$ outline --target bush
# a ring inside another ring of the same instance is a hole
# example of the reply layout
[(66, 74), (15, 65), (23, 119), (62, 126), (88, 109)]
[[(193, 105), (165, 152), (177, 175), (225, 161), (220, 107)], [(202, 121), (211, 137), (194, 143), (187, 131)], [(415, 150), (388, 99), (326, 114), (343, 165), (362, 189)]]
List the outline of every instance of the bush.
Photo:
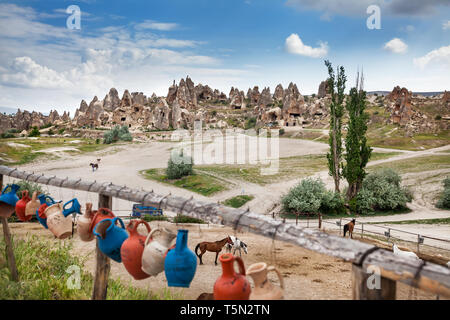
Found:
[(303, 180), (289, 191), (281, 200), (282, 206), (284, 211), (290, 213), (294, 212), (311, 213), (316, 213), (320, 212), (324, 214), (333, 214), (345, 212), (344, 202), (340, 194), (331, 191), (327, 191), (323, 182), (319, 179), (308, 178)]
[(28, 135), (28, 137), (36, 137), (40, 136), (40, 134), (39, 130), (36, 126), (34, 127), (33, 127), (31, 131)]
[(255, 127), (256, 125), (256, 119), (257, 121), (256, 117), (252, 117), (247, 120), (246, 121), (244, 127), (245, 130), (247, 130)]
[(58, 134), (61, 135), (64, 133), (65, 129), (66, 128), (62, 128), (58, 130)]
[(279, 136), (283, 136), (281, 135), (285, 134), (285, 129), (281, 128), (280, 130), (279, 128)]
[(51, 136), (55, 134), (53, 130), (51, 128), (48, 132), (48, 136), (49, 135)]
[(168, 221), (168, 217), (167, 216), (159, 215), (154, 216), (146, 214), (145, 214), (141, 216), (141, 219), (147, 222), (156, 221)]
[(125, 125), (121, 127), (121, 126), (117, 125), (111, 130), (104, 133), (104, 143), (106, 144), (110, 144), (116, 142), (120, 140), (125, 141), (132, 141), (132, 136), (129, 131), (128, 127)]
[(193, 223), (202, 224), (206, 224), (206, 222), (200, 219), (184, 215), (178, 215), (174, 217), (173, 222), (176, 223)]
[(356, 198), (356, 210), (358, 213), (365, 214), (375, 211), (388, 211), (401, 209), (406, 207), (406, 203), (411, 201), (413, 196), (411, 191), (401, 186), (401, 178), (398, 173), (391, 169), (382, 169), (368, 175), (363, 181), (363, 185)]
[(171, 180), (174, 179), (179, 179), (183, 177), (184, 176), (188, 176), (193, 174), (193, 162), (192, 157), (184, 156), (182, 151), (177, 157), (177, 159), (172, 160), (172, 155), (168, 162), (168, 165), (166, 170), (166, 174), (167, 178)]
[(22, 196), (22, 191), (26, 190), (30, 191), (29, 192), (30, 199), (35, 190), (36, 191), (41, 194), (44, 193), (41, 186), (40, 185), (36, 183), (23, 180), (21, 180), (15, 183), (20, 186), (20, 188), (17, 193), (17, 195), (21, 200)]
[(450, 209), (450, 177), (447, 177), (443, 182), (444, 186), (444, 190), (441, 194), (439, 199), (436, 205), (436, 207), (443, 209)]
[(436, 115), (435, 118), (435, 120), (442, 120), (442, 116), (440, 115)]
[(14, 138), (16, 136), (13, 133), (9, 132), (4, 132), (6, 133), (1, 133), (0, 136), (0, 138), (6, 139), (10, 138)]

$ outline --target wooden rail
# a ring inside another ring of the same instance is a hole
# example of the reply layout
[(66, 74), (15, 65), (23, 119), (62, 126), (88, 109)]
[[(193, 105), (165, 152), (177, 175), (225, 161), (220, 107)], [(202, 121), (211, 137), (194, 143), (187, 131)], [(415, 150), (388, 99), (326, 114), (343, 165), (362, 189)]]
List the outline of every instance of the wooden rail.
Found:
[(367, 287), (364, 282), (369, 274), (365, 271), (370, 266), (378, 266), (384, 285), (378, 294), (367, 294), (362, 293), (354, 294), (354, 298), (362, 299), (385, 298), (392, 298), (392, 292), (396, 292), (392, 288), (392, 283), (399, 281), (428, 292), (443, 296), (450, 297), (450, 269), (433, 263), (428, 263), (424, 265), (420, 262), (395, 255), (391, 252), (366, 243), (328, 234), (319, 230), (308, 229), (274, 220), (270, 217), (248, 211), (227, 207), (217, 203), (212, 203), (170, 195), (162, 195), (108, 183), (91, 182), (65, 178), (51, 177), (22, 171), (4, 166), (0, 166), (0, 174), (23, 180), (59, 187), (83, 191), (95, 192), (103, 196), (112, 197), (159, 208), (201, 219), (216, 224), (220, 224), (236, 228), (246, 228), (249, 232), (277, 240), (288, 242), (306, 249), (352, 262), (355, 270), (359, 270), (366, 275), (353, 276), (354, 293), (358, 288)]

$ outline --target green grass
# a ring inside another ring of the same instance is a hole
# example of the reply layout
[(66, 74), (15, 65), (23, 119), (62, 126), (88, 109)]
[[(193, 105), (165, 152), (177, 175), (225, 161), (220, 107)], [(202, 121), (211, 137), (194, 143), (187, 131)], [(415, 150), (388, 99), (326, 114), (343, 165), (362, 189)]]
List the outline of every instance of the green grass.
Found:
[(224, 205), (229, 206), (234, 208), (238, 208), (243, 206), (246, 203), (254, 198), (254, 196), (250, 195), (239, 195), (225, 200), (223, 203)]
[(368, 224), (433, 224), (431, 225), (440, 224), (450, 224), (450, 218), (437, 218), (433, 219), (428, 219), (414, 220), (394, 221), (375, 222), (371, 222)]
[[(50, 241), (33, 236), (28, 238), (13, 241), (14, 251), (20, 282), (12, 282), (10, 273), (6, 263), (3, 238), (0, 242), (0, 300), (79, 300), (90, 299), (92, 293), (93, 283), (93, 276), (83, 269), (85, 260), (71, 254), (71, 243), (67, 241)], [(148, 290), (133, 287), (124, 283), (119, 279), (109, 279), (107, 298), (111, 300), (124, 299), (136, 300), (149, 299), (176, 299), (180, 297), (166, 290), (161, 292), (152, 293)], [(66, 272), (70, 266), (78, 266), (80, 270), (80, 288), (71, 289), (67, 284), (75, 274)]]
[(154, 216), (146, 214), (143, 214), (141, 217), (141, 219), (147, 221), (145, 222), (158, 221), (167, 221), (170, 219), (166, 216), (162, 215)]
[[(7, 165), (22, 165), (33, 161), (39, 158), (53, 158), (56, 156), (47, 154), (43, 151), (46, 149), (60, 147), (72, 147), (76, 148), (81, 152), (93, 152), (105, 148), (106, 146), (102, 144), (95, 144), (95, 139), (77, 138), (44, 137), (40, 137), (36, 139), (17, 138), (11, 139), (2, 139), (0, 142), (0, 157), (6, 160), (4, 161), (0, 160), (0, 164)], [(13, 147), (8, 145), (7, 142), (11, 142), (25, 145), (30, 147)], [(74, 141), (80, 139), (80, 143), (70, 143), (70, 141)]]
[(368, 168), (368, 171), (371, 171), (382, 168), (386, 168), (388, 167), (400, 172), (400, 173), (421, 172), (432, 170), (446, 169), (450, 167), (450, 157), (446, 155), (435, 155), (431, 156), (425, 156), (408, 159), (399, 160), (377, 165), (372, 166)]
[(194, 171), (193, 175), (188, 176), (177, 179), (171, 180), (166, 177), (164, 169), (151, 169), (147, 170), (144, 170), (140, 172), (144, 177), (144, 178), (158, 181), (164, 183), (172, 185), (192, 191), (201, 194), (205, 196), (209, 196), (218, 192), (223, 191), (227, 189), (223, 181), (209, 175)]

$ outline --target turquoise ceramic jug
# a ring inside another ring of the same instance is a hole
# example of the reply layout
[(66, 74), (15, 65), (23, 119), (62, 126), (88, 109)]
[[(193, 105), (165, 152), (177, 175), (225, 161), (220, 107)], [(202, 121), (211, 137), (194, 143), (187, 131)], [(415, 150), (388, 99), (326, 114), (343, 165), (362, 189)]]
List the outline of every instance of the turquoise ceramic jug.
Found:
[[(64, 217), (66, 217), (70, 214), (81, 214), (81, 206), (79, 202), (76, 198), (73, 199), (65, 203), (63, 207), (63, 213)], [(66, 208), (70, 205), (72, 205), (68, 208)]]
[[(110, 258), (117, 262), (122, 262), (120, 250), (123, 243), (128, 237), (123, 221), (118, 216), (113, 219), (104, 219), (99, 222), (94, 228), (93, 233), (98, 239), (98, 244), (101, 251)], [(116, 221), (120, 222), (121, 227), (116, 226)]]
[[(17, 193), (20, 188), (20, 186), (16, 184), (8, 184), (3, 190), (1, 195), (0, 198), (0, 216), (8, 218), (9, 217), (15, 212), (15, 208), (16, 204), (19, 200)], [(9, 188), (11, 188), (10, 189), (9, 193), (5, 191)]]
[(175, 249), (169, 251), (166, 256), (164, 266), (166, 278), (169, 286), (176, 287), (189, 287), (191, 282), (195, 275), (197, 264), (197, 258), (193, 251), (189, 249), (187, 245), (188, 235), (188, 230), (181, 230), (178, 231)]

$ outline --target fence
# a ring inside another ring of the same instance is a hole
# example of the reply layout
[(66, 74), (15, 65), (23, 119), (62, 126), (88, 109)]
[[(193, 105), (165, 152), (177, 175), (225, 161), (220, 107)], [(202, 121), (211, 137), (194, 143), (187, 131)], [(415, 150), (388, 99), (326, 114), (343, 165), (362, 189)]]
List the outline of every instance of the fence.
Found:
[[(160, 195), (155, 193), (107, 183), (91, 182), (66, 178), (50, 177), (38, 174), (26, 172), (0, 165), (0, 182), (3, 182), (3, 175), (14, 178), (57, 187), (97, 193), (99, 197), (99, 207), (112, 208), (112, 197), (163, 209), (201, 219), (209, 222), (247, 230), (252, 233), (294, 244), (309, 250), (339, 258), (353, 263), (353, 299), (395, 299), (396, 291), (396, 280), (414, 287), (439, 295), (450, 297), (450, 269), (433, 263), (424, 263), (394, 255), (391, 251), (385, 250), (373, 245), (333, 235), (314, 229), (305, 228), (283, 222), (264, 215), (240, 209), (235, 209), (216, 203), (212, 203), (170, 195)], [(105, 299), (110, 266), (108, 258), (97, 249), (97, 263), (93, 294), (92, 299)], [(381, 289), (369, 289), (366, 284), (367, 278), (371, 275), (365, 271), (370, 266), (376, 266), (380, 272), (381, 278)], [(6, 218), (2, 218), (4, 229), (8, 229)], [(5, 231), (5, 240), (8, 235)]]
[[(354, 228), (355, 233), (359, 232), (360, 237), (373, 235), (379, 238), (383, 238), (387, 241), (395, 240), (399, 240), (413, 243), (417, 252), (420, 252), (420, 248), (424, 246), (446, 252), (450, 255), (450, 239), (445, 239), (416, 233), (385, 226), (369, 222), (357, 222)], [(342, 234), (342, 229), (344, 224), (351, 221), (351, 219), (342, 218), (330, 219), (323, 219), (320, 221), (316, 218), (312, 217), (302, 219), (295, 222), (296, 224), (308, 228), (316, 228), (320, 225), (326, 225), (330, 227), (330, 229), (338, 229), (340, 234)]]

